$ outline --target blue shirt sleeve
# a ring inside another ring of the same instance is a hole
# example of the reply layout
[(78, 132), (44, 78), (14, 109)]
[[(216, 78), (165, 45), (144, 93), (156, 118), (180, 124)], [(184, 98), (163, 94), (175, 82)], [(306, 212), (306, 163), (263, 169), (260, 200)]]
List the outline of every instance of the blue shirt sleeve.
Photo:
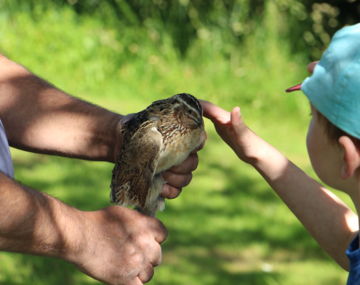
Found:
[(348, 279), (347, 281), (347, 285), (359, 285), (360, 283), (360, 258), (359, 239), (359, 235), (356, 236), (356, 237), (351, 243), (346, 251), (346, 255), (348, 256), (350, 263), (350, 267)]

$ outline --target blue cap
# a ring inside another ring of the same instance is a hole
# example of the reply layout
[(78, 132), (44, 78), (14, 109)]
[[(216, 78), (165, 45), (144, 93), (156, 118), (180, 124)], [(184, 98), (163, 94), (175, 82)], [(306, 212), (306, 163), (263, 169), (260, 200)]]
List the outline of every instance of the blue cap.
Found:
[(338, 31), (333, 37), (328, 48), (323, 54), (319, 63), (316, 65), (312, 75), (304, 80), (302, 84), (288, 89), (288, 92), (301, 89), (305, 94), (316, 109), (330, 121), (330, 122), (350, 135), (360, 139), (360, 24), (346, 27)]

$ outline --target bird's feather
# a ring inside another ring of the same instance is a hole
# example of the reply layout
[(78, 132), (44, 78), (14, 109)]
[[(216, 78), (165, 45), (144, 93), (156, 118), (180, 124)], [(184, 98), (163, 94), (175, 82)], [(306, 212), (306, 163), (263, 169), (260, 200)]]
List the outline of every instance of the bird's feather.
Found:
[[(148, 121), (146, 128), (140, 128), (131, 136), (130, 141), (124, 144), (119, 154), (120, 159), (113, 171), (112, 187), (112, 191), (111, 195), (113, 202), (122, 205), (133, 205), (144, 208), (145, 206), (146, 200), (155, 172), (160, 151), (162, 148), (162, 136), (156, 128), (156, 121), (149, 121), (154, 126), (150, 126)], [(139, 144), (141, 141), (141, 146)]]

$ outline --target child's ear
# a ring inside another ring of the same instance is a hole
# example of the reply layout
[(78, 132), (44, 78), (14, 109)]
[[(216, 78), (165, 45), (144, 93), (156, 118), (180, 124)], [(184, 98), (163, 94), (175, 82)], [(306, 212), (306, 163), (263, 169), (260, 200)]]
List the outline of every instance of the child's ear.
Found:
[(343, 162), (341, 172), (341, 176), (344, 180), (345, 179), (352, 177), (356, 171), (360, 166), (360, 153), (357, 145), (353, 139), (352, 139), (348, 136), (341, 136), (338, 141), (343, 151)]

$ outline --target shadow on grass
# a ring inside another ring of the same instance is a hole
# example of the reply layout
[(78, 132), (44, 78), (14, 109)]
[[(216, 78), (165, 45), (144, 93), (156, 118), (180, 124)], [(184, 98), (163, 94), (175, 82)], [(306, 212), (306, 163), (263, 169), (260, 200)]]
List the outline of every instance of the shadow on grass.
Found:
[[(215, 202), (203, 204), (201, 200), (181, 204), (181, 209), (173, 209), (170, 204), (163, 216), (169, 221), (168, 225), (172, 240), (171, 246), (183, 246), (202, 245), (207, 247), (231, 244), (233, 245), (238, 243), (241, 248), (246, 247), (246, 244), (263, 243), (272, 249), (283, 249), (294, 252), (300, 258), (317, 258), (321, 260), (328, 258), (314, 241), (310, 235), (293, 216), (293, 215), (265, 182), (240, 174), (236, 167), (225, 167), (218, 164), (208, 164), (206, 170), (202, 170), (202, 175), (206, 175), (207, 170), (212, 168), (226, 174), (227, 183), (223, 190), (212, 193), (210, 188), (201, 199), (211, 200)], [(205, 236), (201, 236), (201, 229), (213, 221), (219, 220), (219, 216), (223, 219), (225, 224), (221, 231), (213, 230), (208, 231)], [(177, 226), (177, 223), (170, 222), (170, 216), (180, 218), (194, 224), (194, 228), (186, 232), (187, 227), (183, 228)], [(218, 200), (224, 200), (220, 207), (216, 205)], [(242, 223), (247, 225), (241, 228)], [(290, 223), (288, 216), (291, 216)], [(189, 188), (189, 192), (194, 190)]]
[(112, 167), (110, 163), (84, 161), (75, 159), (70, 159), (58, 157), (53, 157), (38, 155), (33, 155), (30, 160), (15, 160), (16, 174), (16, 178), (22, 183), (35, 189), (49, 194), (61, 200), (70, 205), (83, 210), (94, 210), (109, 206), (110, 198), (110, 183)]
[(176, 273), (185, 276), (191, 274), (193, 275), (193, 282), (189, 283), (182, 280), (159, 280), (155, 280), (150, 284), (157, 284), (161, 285), (170, 284), (174, 285), (193, 284), (219, 284), (223, 285), (244, 284), (258, 285), (275, 284), (281, 284), (281, 275), (275, 272), (266, 272), (259, 270), (248, 270), (240, 272), (234, 272), (230, 274), (229, 271), (224, 268), (220, 258), (201, 258), (198, 256), (191, 253), (187, 255), (187, 261), (192, 263), (191, 269), (187, 271), (181, 268), (180, 269), (176, 267)]
[(59, 259), (17, 254), (12, 254), (15, 261), (19, 266), (15, 272), (0, 272), (1, 279), (0, 284), (13, 285), (33, 284), (44, 285), (51, 284), (53, 285), (74, 284), (84, 285), (90, 283), (81, 280), (82, 274), (73, 265)]

